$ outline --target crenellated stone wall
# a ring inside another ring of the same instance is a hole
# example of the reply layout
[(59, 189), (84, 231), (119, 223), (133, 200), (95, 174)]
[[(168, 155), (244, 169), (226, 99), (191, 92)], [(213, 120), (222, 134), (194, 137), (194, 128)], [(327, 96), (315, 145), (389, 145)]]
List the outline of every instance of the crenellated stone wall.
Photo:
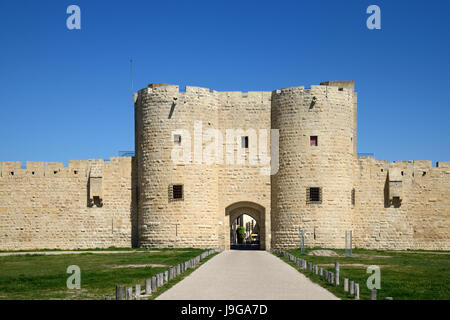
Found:
[[(379, 161), (370, 156), (359, 157), (356, 148), (357, 97), (353, 81), (329, 81), (308, 88), (294, 87), (268, 92), (220, 92), (205, 88), (188, 86), (184, 92), (174, 85), (152, 84), (135, 94), (135, 158), (112, 157), (109, 162), (102, 159), (70, 160), (67, 169), (60, 163), (28, 162), (25, 170), (19, 162), (0, 162), (0, 250), (20, 250), (50, 248), (67, 249), (117, 246), (230, 248), (230, 225), (240, 214), (248, 214), (255, 219), (260, 230), (261, 249), (298, 247), (300, 243), (299, 230), (306, 231), (306, 246), (313, 247), (344, 248), (345, 244), (345, 230), (353, 230), (353, 247), (376, 249), (421, 249), (450, 250), (450, 162), (440, 162), (433, 168), (430, 161)], [(310, 201), (309, 188), (320, 188), (320, 201)], [(174, 186), (182, 186), (182, 199), (174, 199)], [(272, 176), (268, 160), (271, 153), (278, 153), (278, 163), (272, 159)], [(270, 130), (278, 132), (272, 138)]]
[(69, 166), (64, 168), (63, 163), (39, 162), (28, 162), (26, 169), (21, 169), (21, 162), (2, 162), (0, 180), (0, 250), (60, 249), (126, 247), (132, 246), (132, 221), (135, 217), (136, 212), (133, 201), (132, 188), (132, 158), (112, 157), (108, 163), (102, 159), (80, 160), (69, 160)]
[(357, 159), (355, 167), (355, 205), (353, 217), (354, 245), (359, 248), (404, 250), (409, 249), (450, 250), (450, 162), (439, 162), (436, 167), (432, 167), (431, 161), (399, 161), (391, 163), (369, 157)]

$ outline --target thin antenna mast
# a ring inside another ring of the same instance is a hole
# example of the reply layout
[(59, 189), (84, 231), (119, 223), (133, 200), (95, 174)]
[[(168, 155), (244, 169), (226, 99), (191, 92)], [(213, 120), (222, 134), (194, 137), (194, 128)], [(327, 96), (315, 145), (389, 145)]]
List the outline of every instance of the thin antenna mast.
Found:
[(132, 101), (132, 105), (134, 108), (134, 94), (133, 77), (133, 61), (131, 57), (130, 59), (130, 75), (131, 85)]

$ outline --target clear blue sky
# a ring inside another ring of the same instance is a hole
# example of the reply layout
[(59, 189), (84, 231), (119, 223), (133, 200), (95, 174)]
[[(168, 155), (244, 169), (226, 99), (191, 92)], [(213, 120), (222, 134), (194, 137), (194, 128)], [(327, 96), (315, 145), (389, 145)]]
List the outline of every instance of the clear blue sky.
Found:
[[(134, 85), (137, 90), (153, 82), (200, 86), (221, 90), (269, 90), (298, 85), (309, 86), (327, 80), (355, 80), (359, 96), (358, 113), (358, 152), (374, 152), (377, 159), (450, 161), (450, 1), (371, 1), (357, 0), (335, 1), (214, 1), (60, 1), (0, 1), (0, 161), (44, 160), (65, 162), (70, 159), (117, 156), (118, 150), (134, 150), (134, 118), (131, 100), (129, 57), (134, 59)], [(66, 7), (75, 3), (81, 7), (81, 30), (67, 30), (66, 25)], [(366, 9), (372, 3), (381, 7), (381, 30), (367, 30), (366, 25)]]

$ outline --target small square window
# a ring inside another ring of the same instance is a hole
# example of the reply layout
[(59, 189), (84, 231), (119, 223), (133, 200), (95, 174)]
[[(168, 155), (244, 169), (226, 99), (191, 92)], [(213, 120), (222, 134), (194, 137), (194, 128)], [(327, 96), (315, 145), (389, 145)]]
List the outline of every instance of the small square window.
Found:
[(318, 136), (310, 136), (310, 146), (318, 146)]
[(242, 136), (241, 139), (241, 144), (242, 148), (247, 148), (249, 147), (249, 143), (248, 136)]
[(322, 201), (322, 189), (319, 187), (310, 187), (312, 188), (307, 188), (307, 195), (306, 193), (307, 199), (307, 203), (321, 203)]
[(181, 135), (179, 134), (175, 134), (173, 137), (173, 141), (175, 145), (181, 145)]
[(183, 185), (178, 185), (172, 184), (174, 185), (169, 185), (169, 201), (175, 201), (184, 200)]

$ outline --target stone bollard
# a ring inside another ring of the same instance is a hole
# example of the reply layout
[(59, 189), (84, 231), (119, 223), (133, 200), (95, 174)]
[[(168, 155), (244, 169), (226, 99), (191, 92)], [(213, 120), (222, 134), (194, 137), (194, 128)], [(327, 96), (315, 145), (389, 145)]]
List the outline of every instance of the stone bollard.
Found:
[(179, 275), (181, 274), (181, 266), (179, 263), (176, 267), (176, 271), (177, 269), (176, 274)]
[(169, 278), (168, 271), (166, 270), (163, 275), (164, 276), (163, 280), (163, 284), (167, 283), (169, 279), (167, 278)]
[(355, 288), (354, 292), (355, 290), (355, 294), (354, 298), (355, 300), (359, 300), (360, 299), (359, 294), (359, 284), (357, 283), (355, 283), (354, 288)]
[(339, 280), (340, 267), (339, 262), (335, 262), (335, 285), (338, 286), (339, 286), (340, 283)]
[(135, 300), (140, 300), (141, 288), (140, 284), (137, 284), (135, 287)]
[(393, 298), (391, 297), (386, 297), (385, 300), (393, 300)]
[(123, 286), (117, 285), (116, 288), (116, 300), (123, 300)]
[(126, 300), (132, 300), (132, 287), (126, 287), (125, 292)]
[(319, 270), (319, 274), (322, 278), (323, 276), (323, 270), (322, 266)]
[(310, 271), (311, 271), (312, 265), (309, 261), (307, 264), (307, 270)]
[(145, 294), (147, 295), (151, 295), (152, 292), (151, 287), (151, 279), (146, 279), (145, 282)]
[(350, 280), (349, 287), (349, 291), (350, 295), (354, 295), (354, 281), (352, 280)]
[(156, 286), (158, 289), (161, 285), (160, 273), (156, 274)]
[(329, 281), (331, 285), (332, 284), (334, 283), (334, 273), (331, 272), (329, 273), (330, 279)]
[(111, 296), (107, 296), (106, 295), (105, 300), (111, 300)]
[(152, 276), (151, 281), (151, 288), (152, 292), (156, 292), (157, 288), (157, 280), (156, 276)]
[(348, 278), (344, 278), (344, 291), (347, 292), (349, 291), (349, 280)]
[(158, 276), (159, 279), (158, 283), (158, 287), (161, 287), (164, 283), (164, 275), (163, 273), (159, 273)]
[(370, 300), (377, 300), (377, 291), (376, 289), (372, 289), (371, 291)]

